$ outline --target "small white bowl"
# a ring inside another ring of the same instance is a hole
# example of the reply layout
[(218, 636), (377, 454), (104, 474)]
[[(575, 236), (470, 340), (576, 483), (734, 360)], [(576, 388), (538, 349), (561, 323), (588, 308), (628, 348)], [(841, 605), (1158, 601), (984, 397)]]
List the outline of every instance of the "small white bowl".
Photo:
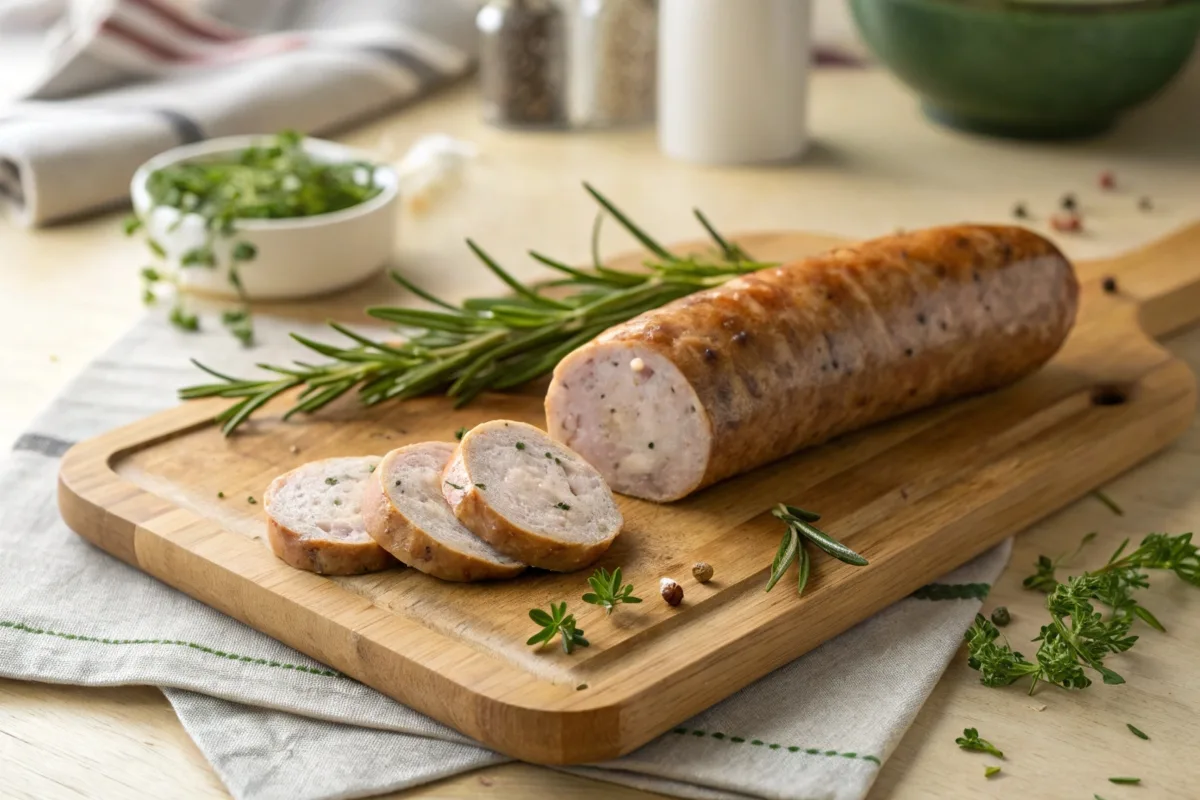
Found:
[(165, 249), (170, 267), (177, 268), (183, 285), (189, 291), (235, 299), (238, 294), (227, 278), (230, 251), (235, 242), (246, 241), (257, 247), (256, 259), (243, 264), (239, 272), (248, 297), (255, 300), (295, 299), (328, 293), (364, 281), (385, 266), (392, 254), (399, 211), (398, 179), (395, 171), (365, 153), (327, 140), (305, 138), (302, 147), (318, 160), (329, 162), (360, 161), (376, 164), (374, 182), (382, 191), (366, 202), (336, 212), (306, 217), (278, 219), (237, 219), (235, 232), (230, 238), (218, 237), (214, 247), (218, 267), (179, 267), (183, 254), (205, 242), (203, 219), (162, 205), (152, 210), (147, 184), (151, 172), (179, 162), (202, 160), (272, 142), (273, 136), (234, 136), (173, 148), (149, 160), (136, 171), (131, 182), (131, 200), (148, 233)]

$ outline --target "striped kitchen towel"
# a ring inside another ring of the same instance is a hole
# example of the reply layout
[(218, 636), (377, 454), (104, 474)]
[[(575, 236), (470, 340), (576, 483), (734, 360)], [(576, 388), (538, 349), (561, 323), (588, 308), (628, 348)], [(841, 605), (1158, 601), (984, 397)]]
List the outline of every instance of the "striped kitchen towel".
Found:
[(0, 3), (0, 201), (17, 221), (34, 227), (126, 202), (131, 175), (143, 161), (172, 146), (224, 135), (273, 132), (286, 128), (317, 134), (337, 130), (410, 101), (469, 70), (476, 50), (472, 0), (206, 0), (12, 0)]

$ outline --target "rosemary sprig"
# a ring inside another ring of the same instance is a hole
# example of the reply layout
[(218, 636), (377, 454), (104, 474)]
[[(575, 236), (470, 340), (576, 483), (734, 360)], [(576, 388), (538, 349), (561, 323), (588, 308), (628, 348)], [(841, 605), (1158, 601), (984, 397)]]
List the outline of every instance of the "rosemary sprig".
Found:
[(765, 591), (769, 592), (779, 581), (793, 562), (798, 562), (798, 595), (803, 593), (809, 577), (811, 559), (805, 543), (811, 543), (832, 557), (854, 566), (866, 566), (869, 562), (863, 557), (812, 524), (820, 520), (820, 514), (780, 503), (772, 510), (772, 514), (784, 522), (787, 526), (773, 560), (771, 572)]
[[(1041, 643), (1032, 663), (1006, 643), (999, 644), (1000, 633), (996, 626), (979, 614), (966, 634), (969, 666), (980, 672), (982, 684), (993, 687), (1010, 685), (1027, 676), (1032, 676), (1031, 695), (1041, 680), (1068, 689), (1082, 689), (1092, 684), (1084, 669), (1097, 671), (1107, 684), (1122, 684), (1125, 679), (1102, 663), (1106, 655), (1127, 651), (1140, 637), (1128, 635), (1136, 616), (1160, 631), (1164, 628), (1150, 612), (1139, 605), (1131, 593), (1149, 585), (1148, 577), (1139, 570), (1152, 569), (1170, 570), (1190, 585), (1200, 587), (1200, 556), (1188, 533), (1175, 536), (1149, 534), (1136, 549), (1122, 557), (1129, 540), (1125, 540), (1103, 567), (1054, 585), (1046, 601), (1051, 620), (1034, 640)], [(1107, 619), (1091, 605), (1094, 600), (1109, 606), (1111, 613)]]
[(550, 603), (550, 614), (538, 607), (528, 611), (530, 619), (542, 627), (541, 631), (527, 640), (527, 645), (539, 645), (550, 641), (557, 635), (561, 636), (561, 642), (564, 652), (570, 655), (575, 647), (588, 647), (590, 643), (584, 636), (584, 631), (576, 627), (576, 621), (573, 614), (566, 614), (567, 605), (565, 601), (559, 604)]
[[(438, 308), (434, 310), (393, 307), (368, 308), (370, 316), (400, 327), (408, 338), (402, 343), (384, 343), (331, 322), (331, 328), (352, 341), (346, 346), (324, 344), (293, 333), (293, 339), (331, 361), (316, 365), (299, 362), (289, 366), (258, 365), (275, 376), (249, 380), (225, 376), (197, 363), (219, 381), (185, 388), (179, 393), (182, 400), (219, 396), (237, 401), (216, 418), (229, 435), (269, 399), (297, 387), (305, 387), (285, 416), (316, 411), (354, 388), (365, 405), (441, 392), (463, 405), (485, 391), (509, 389), (549, 373), (564, 356), (608, 328), (681, 297), (771, 265), (751, 260), (744, 250), (721, 237), (702, 214), (697, 214), (716, 244), (717, 256), (673, 255), (593, 187), (584, 184), (605, 215), (610, 216), (650, 252), (645, 272), (633, 273), (600, 265), (595, 245), (600, 223), (593, 228), (593, 267), (583, 271), (532, 250), (529, 256), (565, 277), (532, 285), (518, 281), (478, 244), (468, 239), (468, 247), (483, 265), (515, 292), (502, 298), (474, 298), (456, 306), (425, 291), (393, 272), (393, 280)], [(566, 294), (546, 295), (548, 289), (568, 290)]]
[(641, 598), (632, 595), (633, 589), (633, 584), (622, 585), (622, 577), (621, 568), (617, 566), (611, 574), (604, 568), (597, 569), (588, 581), (594, 592), (585, 593), (581, 599), (586, 603), (602, 606), (610, 616), (616, 605), (623, 603), (637, 604), (642, 602)]

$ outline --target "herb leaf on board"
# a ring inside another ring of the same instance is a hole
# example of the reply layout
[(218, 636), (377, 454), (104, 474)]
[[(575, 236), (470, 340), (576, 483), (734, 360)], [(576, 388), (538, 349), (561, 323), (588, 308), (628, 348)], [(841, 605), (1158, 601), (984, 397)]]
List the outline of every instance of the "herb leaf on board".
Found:
[(527, 645), (542, 645), (552, 640), (556, 635), (560, 637), (563, 650), (568, 654), (572, 653), (575, 647), (588, 647), (590, 643), (584, 636), (584, 631), (577, 628), (574, 616), (566, 613), (567, 605), (565, 601), (557, 605), (552, 602), (549, 613), (539, 608), (532, 609), (528, 612), (530, 619), (543, 628), (527, 640)]
[(794, 562), (799, 563), (797, 587), (798, 594), (802, 594), (809, 578), (811, 558), (806, 545), (810, 543), (829, 555), (853, 566), (864, 566), (869, 563), (866, 559), (812, 524), (821, 519), (819, 514), (781, 503), (772, 510), (772, 514), (786, 524), (786, 528), (772, 563), (771, 572), (765, 591), (770, 592)]
[(587, 603), (603, 607), (609, 615), (619, 603), (641, 603), (642, 599), (633, 595), (633, 584), (622, 585), (622, 579), (621, 568), (617, 566), (611, 574), (604, 568), (597, 569), (587, 581), (594, 591), (583, 594), (582, 600)]

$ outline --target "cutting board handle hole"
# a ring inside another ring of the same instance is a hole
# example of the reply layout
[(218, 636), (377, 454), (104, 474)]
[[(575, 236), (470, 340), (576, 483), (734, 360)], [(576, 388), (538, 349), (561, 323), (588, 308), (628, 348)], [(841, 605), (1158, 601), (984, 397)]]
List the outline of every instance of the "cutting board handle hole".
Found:
[(1113, 384), (1102, 384), (1093, 388), (1091, 399), (1092, 404), (1096, 406), (1110, 406), (1121, 405), (1128, 401), (1129, 395), (1127, 387)]

